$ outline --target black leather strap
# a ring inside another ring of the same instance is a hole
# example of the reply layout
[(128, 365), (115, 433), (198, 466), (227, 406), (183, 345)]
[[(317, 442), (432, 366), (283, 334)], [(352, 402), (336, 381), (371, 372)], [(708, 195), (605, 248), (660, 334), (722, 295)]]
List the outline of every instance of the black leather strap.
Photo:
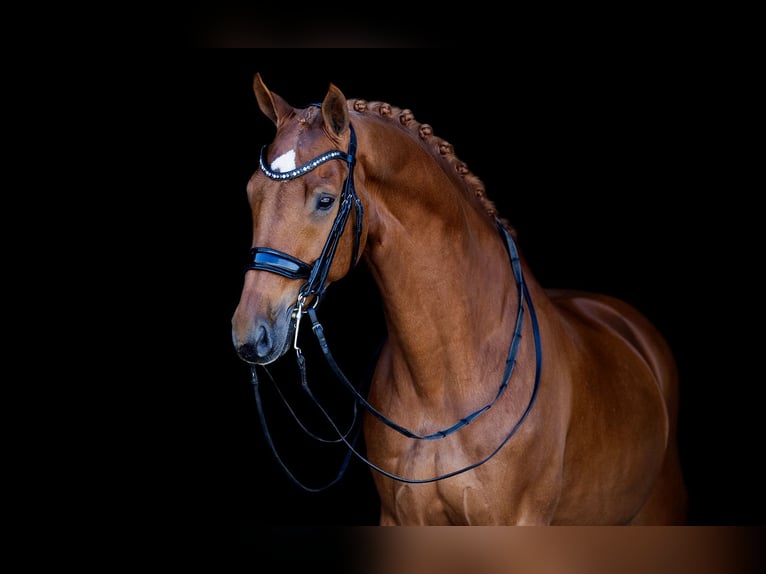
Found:
[(257, 247), (250, 250), (252, 261), (244, 268), (247, 270), (263, 270), (275, 273), (291, 279), (305, 279), (309, 277), (312, 267), (299, 259), (283, 252), (264, 247)]

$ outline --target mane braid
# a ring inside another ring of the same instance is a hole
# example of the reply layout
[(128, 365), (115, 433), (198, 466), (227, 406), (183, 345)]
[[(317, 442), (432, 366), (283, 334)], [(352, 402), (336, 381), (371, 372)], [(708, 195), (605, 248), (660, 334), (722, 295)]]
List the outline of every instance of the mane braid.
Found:
[(484, 184), (478, 177), (469, 170), (465, 162), (456, 157), (452, 144), (434, 135), (432, 126), (428, 124), (422, 124), (415, 120), (413, 112), (409, 109), (402, 109), (384, 102), (374, 101), (370, 102), (362, 99), (348, 99), (348, 109), (361, 113), (369, 113), (376, 114), (391, 121), (396, 122), (417, 134), (435, 156), (444, 162), (460, 176), (468, 193), (474, 195), (493, 221), (497, 221), (515, 237), (516, 231), (505, 218), (500, 217), (494, 203), (487, 197)]

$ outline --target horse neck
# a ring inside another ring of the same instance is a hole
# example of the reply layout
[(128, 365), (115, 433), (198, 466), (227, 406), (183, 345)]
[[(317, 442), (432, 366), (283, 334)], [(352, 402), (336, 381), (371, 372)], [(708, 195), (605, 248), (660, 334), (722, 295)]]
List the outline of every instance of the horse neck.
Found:
[[(485, 373), (488, 385), (500, 384), (494, 373), (503, 368), (518, 307), (517, 291), (507, 251), (493, 219), (461, 186), (460, 180), (443, 169), (438, 161), (415, 141), (407, 141), (406, 135), (376, 133), (360, 137), (360, 158), (368, 178), (368, 237), (365, 258), (380, 291), (386, 318), (394, 379), (404, 385), (413, 385), (422, 393), (436, 394), (448, 382), (452, 396), (463, 387), (466, 394), (475, 393), (475, 380)], [(385, 157), (363, 152), (380, 148), (394, 150)], [(403, 140), (384, 145), (384, 137), (397, 137)]]

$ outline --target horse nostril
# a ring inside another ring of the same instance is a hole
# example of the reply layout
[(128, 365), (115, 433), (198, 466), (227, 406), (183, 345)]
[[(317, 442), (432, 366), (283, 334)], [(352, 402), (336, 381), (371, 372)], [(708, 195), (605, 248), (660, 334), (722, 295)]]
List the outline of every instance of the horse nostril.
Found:
[(274, 339), (267, 324), (260, 324), (256, 327), (254, 336), (241, 344), (237, 346), (237, 351), (241, 358), (252, 363), (260, 363), (272, 353)]
[(272, 338), (269, 329), (264, 325), (262, 324), (257, 327), (256, 336), (255, 350), (259, 357), (265, 357), (271, 352), (272, 346)]

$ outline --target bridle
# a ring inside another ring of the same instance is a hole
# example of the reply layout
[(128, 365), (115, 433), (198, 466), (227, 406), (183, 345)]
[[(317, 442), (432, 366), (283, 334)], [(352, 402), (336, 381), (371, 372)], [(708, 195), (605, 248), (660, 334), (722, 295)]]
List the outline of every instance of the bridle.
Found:
[[(339, 436), (338, 440), (326, 440), (312, 434), (298, 421), (304, 431), (316, 439), (325, 442), (344, 442), (349, 450), (338, 474), (331, 482), (319, 488), (308, 488), (294, 476), (281, 459), (272, 440), (265, 419), (260, 396), (256, 365), (251, 365), (252, 377), (258, 411), (267, 441), (280, 466), (297, 485), (307, 491), (316, 492), (326, 489), (342, 477), (353, 453), (373, 469), (390, 478), (406, 483), (422, 483), (438, 481), (470, 470), (488, 461), (506, 444), (527, 417), (537, 396), (541, 367), (541, 349), (539, 329), (532, 301), (523, 278), (518, 250), (508, 230), (497, 220), (497, 226), (508, 251), (517, 288), (518, 300), (518, 312), (506, 362), (503, 379), (495, 396), (490, 402), (459, 420), (449, 427), (429, 434), (419, 434), (396, 423), (374, 408), (351, 383), (340, 368), (331, 353), (316, 313), (316, 308), (327, 287), (327, 276), (335, 255), (338, 243), (345, 229), (352, 207), (356, 209), (356, 219), (353, 251), (349, 273), (357, 263), (362, 229), (363, 209), (354, 187), (354, 168), (356, 157), (356, 138), (353, 126), (349, 123), (350, 139), (348, 153), (337, 150), (328, 151), (297, 168), (286, 172), (271, 171), (266, 162), (266, 145), (262, 148), (259, 162), (261, 171), (272, 180), (282, 181), (298, 178), (330, 160), (339, 159), (346, 161), (348, 169), (337, 214), (319, 258), (312, 265), (284, 252), (266, 247), (251, 248), (252, 261), (245, 266), (245, 270), (264, 270), (292, 279), (306, 279), (299, 292), (291, 318), (294, 323), (294, 348), (301, 377), (301, 386), (313, 400)], [(425, 479), (410, 479), (395, 475), (375, 465), (354, 448), (358, 433), (351, 443), (347, 438), (355, 423), (356, 415), (348, 431), (342, 432), (308, 387), (304, 357), (297, 342), (302, 315), (308, 315), (316, 338), (328, 364), (335, 375), (355, 397), (355, 410), (358, 403), (385, 424), (408, 438), (422, 440), (431, 440), (444, 438), (470, 423), (493, 406), (507, 387), (517, 360), (522, 331), (525, 300), (528, 306), (533, 329), (536, 357), (536, 367), (533, 391), (525, 411), (500, 444), (486, 458), (455, 471)], [(304, 308), (307, 298), (313, 295), (314, 299), (310, 306)]]
[(353, 268), (357, 260), (362, 230), (363, 208), (354, 188), (354, 168), (356, 156), (356, 136), (353, 128), (350, 124), (350, 135), (349, 150), (345, 153), (339, 150), (329, 151), (295, 169), (285, 172), (274, 172), (268, 166), (266, 160), (267, 145), (262, 147), (259, 162), (261, 171), (271, 179), (279, 181), (291, 180), (302, 176), (319, 166), (334, 159), (341, 159), (347, 161), (348, 173), (341, 193), (340, 204), (332, 227), (319, 257), (313, 264), (309, 264), (285, 252), (265, 247), (255, 247), (250, 250), (253, 261), (246, 266), (246, 270), (264, 270), (284, 276), (291, 279), (307, 279), (299, 291), (298, 304), (298, 320), (300, 317), (302, 305), (309, 296), (315, 296), (314, 308), (327, 287), (327, 277), (334, 258), (339, 241), (344, 231), (353, 205), (356, 210), (356, 220), (353, 251), (349, 271)]

